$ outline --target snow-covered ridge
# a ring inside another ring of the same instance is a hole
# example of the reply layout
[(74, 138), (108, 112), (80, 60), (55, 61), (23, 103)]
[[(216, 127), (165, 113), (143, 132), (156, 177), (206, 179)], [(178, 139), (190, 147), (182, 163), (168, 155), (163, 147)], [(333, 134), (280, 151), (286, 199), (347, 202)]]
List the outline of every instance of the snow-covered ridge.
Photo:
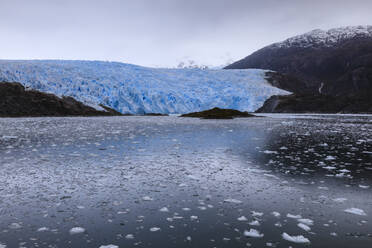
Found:
[(307, 47), (320, 46), (329, 47), (334, 45), (342, 41), (358, 37), (372, 37), (372, 26), (366, 25), (364, 26), (350, 26), (325, 30), (317, 29), (304, 34), (293, 37), (281, 42), (273, 44), (271, 47), (274, 48), (303, 47)]
[(184, 113), (209, 109), (214, 107), (229, 108), (245, 111), (253, 111), (261, 107), (266, 99), (273, 95), (288, 94), (287, 92), (269, 85), (265, 77), (265, 70), (210, 70), (188, 69), (156, 69), (115, 62), (87, 61), (37, 60), (20, 61), (0, 60), (0, 81), (13, 82), (20, 82), (26, 87), (62, 96), (70, 96), (100, 110), (99, 104), (103, 104), (123, 113)]

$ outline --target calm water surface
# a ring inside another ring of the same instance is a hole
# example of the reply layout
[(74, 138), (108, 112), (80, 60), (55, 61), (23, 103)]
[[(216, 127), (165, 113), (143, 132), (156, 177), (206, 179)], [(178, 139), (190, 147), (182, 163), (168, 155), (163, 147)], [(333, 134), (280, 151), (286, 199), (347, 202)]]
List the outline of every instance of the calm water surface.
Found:
[(270, 115), (263, 118), (224, 120), (202, 120), (174, 117), (41, 118), (0, 119), (0, 247), (106, 247), (162, 247), (201, 247), (372, 247), (372, 116)]

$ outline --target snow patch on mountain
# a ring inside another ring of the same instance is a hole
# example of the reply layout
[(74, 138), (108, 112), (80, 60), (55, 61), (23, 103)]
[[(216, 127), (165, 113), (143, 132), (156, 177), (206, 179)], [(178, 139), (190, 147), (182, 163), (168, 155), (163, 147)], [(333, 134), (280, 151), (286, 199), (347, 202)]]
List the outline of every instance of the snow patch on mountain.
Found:
[(259, 108), (269, 96), (288, 94), (288, 92), (274, 87), (267, 82), (264, 70), (251, 69), (247, 70), (211, 70), (189, 69), (156, 69), (115, 62), (89, 61), (37, 60), (18, 61), (0, 60), (0, 81), (13, 82), (18, 82), (29, 88), (62, 96), (70, 96), (100, 110), (99, 103), (124, 113), (140, 114), (145, 113), (185, 113), (205, 110), (215, 107), (236, 109), (242, 111), (253, 111)]
[(325, 30), (317, 29), (304, 34), (293, 37), (281, 42), (273, 44), (270, 48), (278, 48), (301, 47), (327, 47), (331, 47), (338, 43), (342, 41), (359, 37), (364, 38), (372, 37), (372, 26), (365, 25), (363, 26), (350, 26)]

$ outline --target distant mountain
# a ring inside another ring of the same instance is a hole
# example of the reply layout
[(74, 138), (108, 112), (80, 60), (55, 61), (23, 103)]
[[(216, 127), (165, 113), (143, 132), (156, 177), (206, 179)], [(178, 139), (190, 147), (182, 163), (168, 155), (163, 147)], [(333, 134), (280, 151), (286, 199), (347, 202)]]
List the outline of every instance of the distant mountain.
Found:
[[(351, 96), (368, 93), (372, 93), (372, 26), (355, 26), (332, 29), (325, 31), (317, 29), (305, 34), (293, 37), (281, 42), (270, 45), (252, 54), (245, 58), (226, 67), (226, 69), (243, 69), (252, 68), (273, 70), (280, 73), (277, 77), (284, 74), (292, 78), (290, 83), (287, 82), (285, 86), (277, 85), (281, 88), (289, 90), (295, 93), (303, 94), (303, 93), (332, 95), (333, 96)], [(293, 80), (295, 78), (299, 80)]]
[(117, 112), (105, 107), (106, 111), (100, 111), (85, 105), (82, 103), (77, 101), (71, 97), (64, 97), (60, 98), (54, 95), (32, 90), (25, 90), (24, 86), (18, 83), (10, 83), (0, 82), (0, 117), (24, 117), (47, 116), (102, 116), (121, 115)]
[(167, 114), (196, 112), (216, 107), (232, 109), (243, 111), (256, 111), (271, 95), (281, 95), (290, 93), (270, 85), (266, 70), (237, 70), (161, 69), (150, 68), (116, 62), (44, 60), (18, 61), (0, 60), (0, 81), (13, 82), (19, 82), (26, 87), (40, 91), (54, 94), (60, 97), (69, 96), (99, 110), (103, 110), (100, 105), (108, 106), (122, 113), (138, 114), (153, 113)]
[(210, 66), (198, 63), (193, 60), (187, 60), (185, 61), (179, 62), (177, 66), (177, 69), (199, 69), (203, 70), (211, 68), (210, 67)]

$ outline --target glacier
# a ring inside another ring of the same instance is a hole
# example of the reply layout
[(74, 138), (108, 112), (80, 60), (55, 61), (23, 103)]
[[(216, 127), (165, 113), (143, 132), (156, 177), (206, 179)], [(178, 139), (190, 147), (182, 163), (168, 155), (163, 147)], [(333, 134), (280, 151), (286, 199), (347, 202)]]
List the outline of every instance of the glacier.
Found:
[(284, 95), (290, 93), (269, 84), (266, 78), (266, 70), (255, 69), (233, 70), (169, 69), (145, 67), (117, 62), (91, 61), (47, 60), (0, 60), (0, 82), (18, 82), (22, 84), (28, 89), (33, 89), (61, 96), (70, 96), (84, 103), (97, 109), (102, 110), (101, 104), (114, 109), (122, 113), (138, 114), (151, 113), (178, 114), (205, 110), (215, 107), (236, 109), (242, 111), (254, 111), (263, 105), (264, 101), (273, 95)]

